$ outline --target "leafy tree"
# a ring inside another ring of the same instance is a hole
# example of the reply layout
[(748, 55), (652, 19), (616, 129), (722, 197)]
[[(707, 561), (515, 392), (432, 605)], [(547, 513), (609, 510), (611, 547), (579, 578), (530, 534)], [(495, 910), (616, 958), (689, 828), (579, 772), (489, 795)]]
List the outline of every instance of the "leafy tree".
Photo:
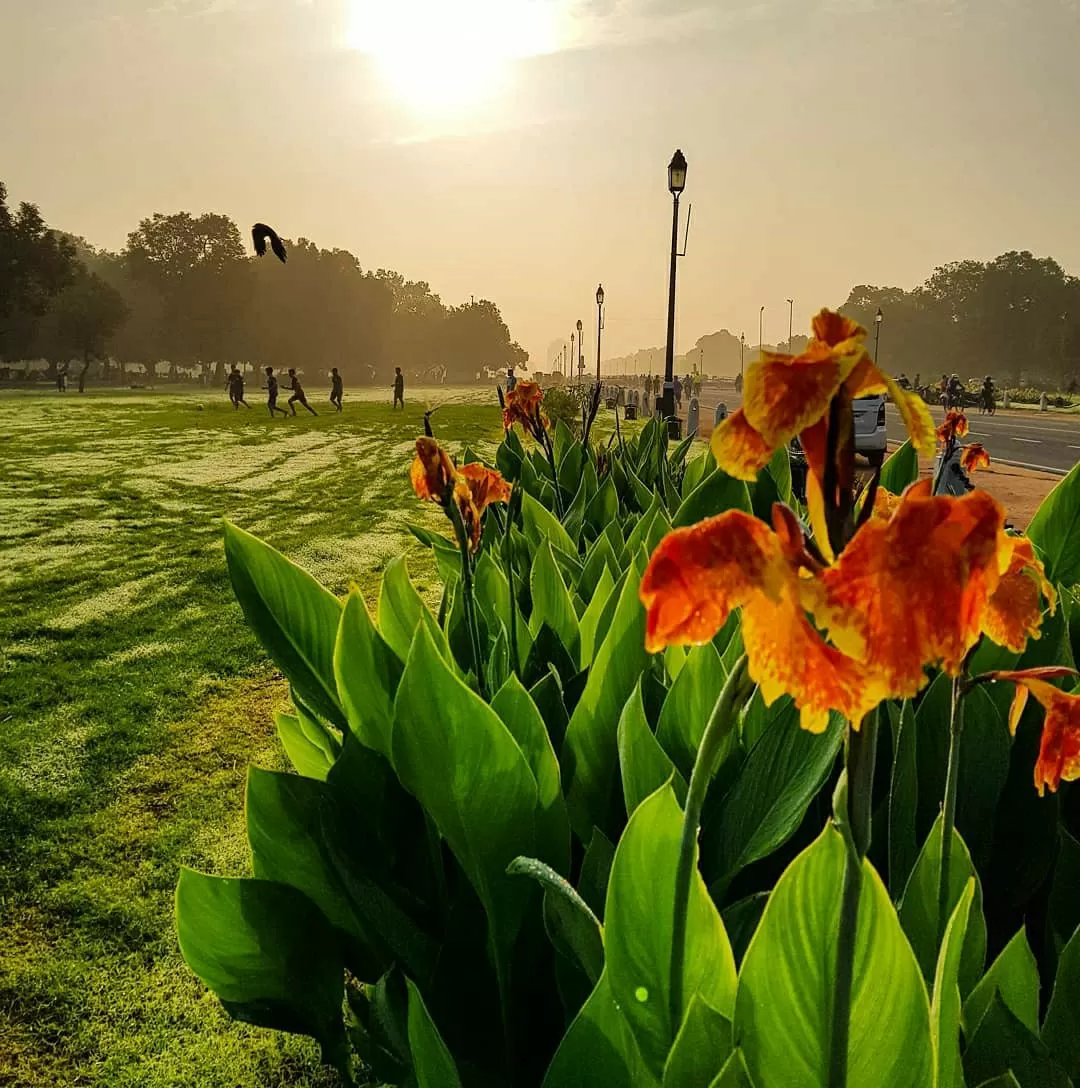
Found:
[(24, 357), (34, 336), (36, 319), (43, 314), (53, 296), (71, 282), (75, 269), (74, 248), (67, 239), (49, 229), (35, 205), (23, 201), (14, 213), (8, 208), (6, 187), (0, 181), (0, 356), (7, 358)]

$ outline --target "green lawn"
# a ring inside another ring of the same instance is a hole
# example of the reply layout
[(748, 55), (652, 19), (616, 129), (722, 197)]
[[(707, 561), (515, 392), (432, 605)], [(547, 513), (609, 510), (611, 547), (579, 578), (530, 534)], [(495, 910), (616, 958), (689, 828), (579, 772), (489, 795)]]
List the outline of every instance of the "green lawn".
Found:
[(413, 573), (434, 593), (434, 565), (405, 529), (408, 520), (439, 526), (434, 509), (421, 507), (408, 487), (407, 468), (426, 405), (446, 402), (434, 418), (437, 432), (456, 453), (466, 440), (482, 451), (501, 434), (497, 407), (491, 391), (419, 390), (404, 414), (379, 400), (348, 399), (342, 416), (316, 401), (320, 416), (271, 421), (253, 391), (251, 411), (232, 412), (223, 393), (14, 394), (0, 397), (5, 422), (0, 440), (0, 1016), (0, 1085), (221, 1088), (332, 1084), (305, 1040), (235, 1025), (180, 960), (173, 929), (172, 894), (181, 863), (224, 874), (248, 871), (242, 811), (246, 765), (284, 766), (270, 717), (288, 693), (247, 630), (227, 582), (220, 523), (225, 516), (272, 542), (339, 592), (352, 580), (371, 595), (385, 561), (405, 550)]

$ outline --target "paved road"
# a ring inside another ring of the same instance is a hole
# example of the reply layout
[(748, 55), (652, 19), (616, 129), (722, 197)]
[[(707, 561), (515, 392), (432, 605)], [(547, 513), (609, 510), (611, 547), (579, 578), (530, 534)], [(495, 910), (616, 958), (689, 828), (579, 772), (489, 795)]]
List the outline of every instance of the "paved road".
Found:
[[(1020, 411), (998, 412), (992, 416), (979, 414), (975, 411), (968, 413), (969, 427), (968, 441), (977, 441), (985, 446), (993, 461), (1062, 474), (1068, 472), (1080, 459), (1080, 417), (1066, 415)], [(889, 441), (903, 441), (904, 429), (896, 409), (891, 405), (886, 409)], [(935, 420), (940, 423), (944, 412), (940, 408), (931, 410)]]
[[(974, 410), (969, 412), (969, 440), (981, 442), (987, 449), (994, 461), (1061, 474), (1068, 472), (1080, 459), (1080, 416), (1022, 411), (998, 412), (993, 416), (981, 415)], [(707, 388), (703, 390), (703, 414), (710, 422), (716, 404), (723, 400), (731, 411), (741, 404), (741, 397), (730, 388)], [(903, 442), (905, 432), (896, 409), (890, 404), (887, 410), (888, 439), (892, 442)], [(941, 408), (932, 406), (930, 411), (939, 424), (944, 416)]]

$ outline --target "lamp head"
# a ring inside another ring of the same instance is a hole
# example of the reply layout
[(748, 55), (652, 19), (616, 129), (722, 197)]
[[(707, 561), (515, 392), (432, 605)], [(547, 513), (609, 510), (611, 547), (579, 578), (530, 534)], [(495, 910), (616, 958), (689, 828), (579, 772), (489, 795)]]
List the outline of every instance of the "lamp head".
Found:
[(668, 186), (672, 194), (678, 196), (684, 190), (686, 182), (687, 162), (681, 150), (677, 148), (668, 167)]

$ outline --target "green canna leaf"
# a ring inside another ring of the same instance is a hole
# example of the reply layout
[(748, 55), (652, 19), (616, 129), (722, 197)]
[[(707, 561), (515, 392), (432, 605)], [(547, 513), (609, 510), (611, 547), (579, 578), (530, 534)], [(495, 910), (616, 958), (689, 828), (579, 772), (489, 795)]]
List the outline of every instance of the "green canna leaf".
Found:
[(962, 948), (975, 891), (975, 879), (970, 878), (947, 925), (936, 967), (931, 1008), (931, 1023), (937, 1067), (936, 1088), (964, 1088), (959, 1041), (961, 1004), (958, 980)]
[(333, 656), (342, 603), (310, 575), (264, 542), (226, 521), (225, 528), (225, 553), (233, 588), (247, 621), (261, 644), (300, 695), (316, 713), (344, 729), (347, 723), (339, 701), (334, 677)]
[(633, 813), (616, 849), (606, 900), (604, 923), (606, 967), (613, 995), (639, 1046), (645, 1064), (658, 1079), (694, 996), (699, 994), (718, 1014), (730, 1016), (734, 1004), (736, 980), (734, 959), (722, 921), (695, 866), (686, 926), (688, 951), (683, 970), (681, 1007), (672, 1008), (671, 971), (675, 880), (683, 818), (671, 787), (666, 785), (641, 803)]
[[(828, 1083), (828, 1058), (840, 901), (847, 851), (840, 833), (831, 825), (788, 866), (773, 890), (740, 969), (734, 1021), (734, 1042), (741, 1050), (756, 1085), (820, 1085)], [(848, 1088), (930, 1088), (935, 1078), (927, 992), (917, 964), (882, 882), (869, 862), (863, 861), (857, 926), (848, 1050)]]

